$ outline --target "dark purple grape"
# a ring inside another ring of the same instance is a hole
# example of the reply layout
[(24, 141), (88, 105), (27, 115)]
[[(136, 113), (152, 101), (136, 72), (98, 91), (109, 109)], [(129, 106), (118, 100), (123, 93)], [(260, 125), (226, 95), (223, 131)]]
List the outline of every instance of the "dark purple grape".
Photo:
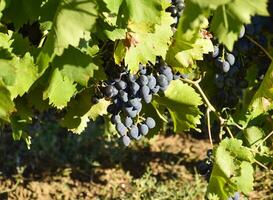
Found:
[(139, 133), (139, 131), (136, 125), (132, 125), (131, 129), (129, 131), (130, 136), (134, 138), (135, 139), (138, 137)]
[(230, 69), (230, 65), (227, 61), (223, 61), (222, 64), (222, 68), (223, 72), (227, 73)]
[(144, 85), (141, 89), (141, 93), (142, 97), (149, 95), (150, 91), (149, 87), (146, 85)]
[(127, 85), (128, 84), (124, 81), (121, 80), (115, 84), (118, 89), (122, 90), (126, 89)]
[(219, 53), (220, 49), (219, 51), (219, 46), (214, 46), (214, 50), (212, 56), (214, 58), (218, 57)]
[(242, 27), (239, 34), (239, 38), (243, 38), (245, 34), (245, 27), (243, 25)]
[(117, 124), (117, 123), (121, 122), (121, 120), (120, 115), (116, 114), (118, 115), (112, 115), (111, 117), (111, 121), (113, 124)]
[(132, 118), (127, 116), (125, 119), (125, 122), (124, 123), (126, 127), (130, 127), (133, 123), (133, 122)]
[(131, 142), (130, 138), (126, 135), (125, 135), (123, 136), (122, 137), (122, 141), (125, 146), (129, 146), (130, 142)]
[(156, 79), (153, 75), (149, 75), (148, 78), (148, 86), (151, 90), (152, 89), (156, 86)]
[(168, 82), (169, 81), (173, 80), (173, 74), (171, 68), (167, 66), (168, 67), (164, 66), (161, 66), (160, 68), (160, 72), (167, 77)]
[(124, 136), (127, 132), (127, 128), (125, 127), (123, 123), (120, 122), (116, 124), (116, 129), (120, 134), (120, 135)]
[(128, 100), (128, 93), (122, 90), (120, 90), (119, 93), (119, 97), (123, 102), (127, 102)]
[(143, 86), (148, 84), (148, 80), (147, 76), (144, 75), (140, 75), (138, 80), (139, 84)]
[(127, 113), (131, 118), (135, 118), (138, 113), (138, 111), (137, 110), (133, 110), (133, 107), (125, 107), (125, 110)]
[(118, 94), (118, 90), (113, 86), (111, 85), (109, 85), (105, 88), (104, 93), (106, 97), (113, 97), (117, 95)]
[(131, 87), (130, 85), (131, 91), (133, 94), (134, 95), (136, 95), (140, 88), (140, 87), (136, 82), (132, 82)]
[(146, 121), (145, 119), (145, 122), (149, 129), (150, 128), (151, 129), (155, 127), (156, 124), (154, 119), (150, 117), (147, 117)]
[(144, 95), (143, 98), (144, 102), (148, 104), (151, 103), (152, 99), (152, 94), (147, 94), (149, 95)]
[(155, 94), (157, 94), (159, 92), (160, 88), (160, 86), (159, 85), (155, 86), (152, 90), (152, 93)]
[(185, 7), (185, 6), (184, 2), (180, 1), (180, 2), (176, 4), (177, 9), (180, 11), (182, 11)]
[(233, 54), (228, 53), (226, 58), (229, 63), (231, 66), (235, 64), (235, 58)]
[(147, 135), (147, 134), (149, 131), (149, 129), (147, 125), (145, 124), (141, 124), (139, 127), (139, 132), (143, 135)]
[(161, 76), (160, 74), (157, 78), (157, 83), (158, 83), (160, 87), (164, 87), (168, 86), (168, 80), (166, 76), (161, 74)]

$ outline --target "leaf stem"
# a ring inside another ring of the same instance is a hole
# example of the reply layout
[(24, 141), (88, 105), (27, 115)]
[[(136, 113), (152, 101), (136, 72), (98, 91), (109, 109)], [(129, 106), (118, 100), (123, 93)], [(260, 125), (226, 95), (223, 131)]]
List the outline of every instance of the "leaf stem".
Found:
[(226, 129), (231, 138), (235, 138), (234, 137), (231, 131), (228, 126), (225, 126)]
[(261, 142), (258, 147), (259, 147), (269, 138), (273, 135), (273, 131), (271, 131)]
[(43, 32), (43, 35), (40, 42), (38, 46), (38, 48), (41, 48), (43, 46), (45, 39), (49, 32), (46, 30)]
[(249, 36), (247, 35), (245, 35), (247, 39), (248, 39), (262, 50), (268, 57), (268, 59), (269, 57), (272, 62), (273, 60), (273, 58), (265, 48), (253, 39)]
[(256, 163), (263, 168), (267, 170), (268, 170), (268, 167), (267, 167), (260, 162), (255, 159), (255, 163)]

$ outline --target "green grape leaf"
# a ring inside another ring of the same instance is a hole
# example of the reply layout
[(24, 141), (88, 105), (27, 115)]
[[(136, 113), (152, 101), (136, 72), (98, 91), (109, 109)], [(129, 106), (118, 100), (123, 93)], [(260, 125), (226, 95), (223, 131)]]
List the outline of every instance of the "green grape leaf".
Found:
[(43, 94), (43, 98), (44, 100), (48, 98), (49, 99), (49, 103), (58, 108), (59, 109), (61, 109), (67, 106), (67, 104), (76, 91), (76, 85), (67, 77), (62, 75), (59, 69), (57, 67), (53, 72), (50, 79), (49, 84), (49, 85)]
[(15, 32), (12, 36), (12, 41), (13, 39), (11, 46), (12, 50), (12, 54), (13, 53), (19, 56), (24, 56), (27, 52), (31, 52), (33, 48), (34, 47), (31, 47), (29, 40), (26, 38), (22, 38), (24, 37), (20, 34)]
[(7, 0), (4, 0), (0, 1), (0, 20), (2, 16), (3, 15), (2, 12), (5, 8), (7, 4)]
[(237, 139), (231, 139), (227, 138), (222, 140), (218, 147), (214, 151), (214, 163), (212, 172), (207, 190), (207, 194), (216, 194), (222, 199), (226, 199), (237, 191), (242, 191), (246, 196), (253, 188), (253, 180), (254, 182), (253, 173), (254, 171), (252, 165), (254, 161), (254, 157), (250, 150), (243, 146), (242, 145), (242, 141)]
[(94, 104), (93, 105), (89, 111), (88, 112), (88, 117), (92, 119), (94, 121), (97, 117), (108, 114), (107, 109), (107, 108), (110, 104), (110, 101), (106, 101), (105, 99), (100, 99), (98, 103)]
[(80, 134), (83, 130), (84, 131), (87, 126), (87, 124), (90, 120), (90, 119), (94, 120), (99, 116), (101, 116), (107, 114), (107, 107), (109, 106), (110, 102), (105, 100), (106, 99), (100, 99), (98, 103), (94, 104), (91, 103), (92, 91), (90, 90), (85, 90), (79, 94), (69, 102), (67, 108), (67, 112), (65, 116), (62, 120), (61, 122), (62, 126), (66, 127), (71, 131), (74, 133)]
[(6, 15), (6, 17), (12, 21), (16, 29), (19, 29), (23, 24), (37, 20), (40, 14), (41, 9), (42, 5), (40, 4), (42, 4), (44, 0), (23, 0), (25, 1), (19, 0), (13, 0), (9, 2), (8, 7), (5, 11), (4, 9), (4, 15)]
[(105, 100), (106, 99), (100, 99), (98, 103), (94, 104), (86, 114), (80, 117), (81, 120), (79, 126), (77, 128), (71, 129), (69, 130), (72, 131), (74, 133), (75, 133), (79, 134), (83, 132), (87, 126), (87, 125), (91, 118), (93, 121), (98, 117), (104, 115), (105, 115), (109, 112), (107, 112), (107, 107), (109, 106), (110, 102)]
[(9, 54), (12, 56), (10, 60), (0, 58), (0, 72), (1, 70), (0, 78), (6, 86), (9, 91), (10, 91), (11, 99), (13, 99), (26, 93), (35, 81), (37, 80), (38, 76), (37, 68), (34, 64), (34, 60), (33, 59), (28, 52), (23, 58), (16, 57), (15, 55)]
[(160, 56), (165, 57), (168, 49), (171, 37), (173, 33), (170, 26), (173, 22), (173, 19), (166, 12), (162, 12), (162, 17), (161, 24), (155, 26), (155, 30), (153, 33), (145, 32), (146, 31), (139, 32), (139, 27), (132, 27), (132, 32), (127, 32), (125, 39), (120, 41), (119, 42), (114, 55), (116, 63), (120, 64), (124, 58), (125, 63), (131, 71), (136, 72), (139, 68), (139, 63), (145, 64), (149, 61), (155, 64), (156, 56)]
[(240, 171), (239, 175), (232, 178), (231, 177), (231, 181), (235, 183), (236, 185), (240, 190), (241, 191), (246, 194), (253, 190), (254, 183), (253, 185), (254, 179), (253, 174), (254, 176), (254, 170), (251, 164), (251, 163), (245, 161), (241, 161), (243, 162), (240, 165)]
[(252, 119), (253, 119), (262, 114), (272, 109), (273, 107), (273, 64), (272, 62), (268, 70), (267, 71), (265, 76), (259, 88), (253, 97), (250, 103), (248, 110), (250, 114), (249, 113), (249, 118)]
[(16, 111), (15, 106), (15, 105), (11, 99), (10, 94), (10, 93), (2, 84), (0, 80), (0, 100), (1, 98), (0, 105), (0, 119), (7, 121), (9, 121), (9, 118), (11, 114), (15, 111)]
[(198, 93), (194, 89), (188, 85), (179, 80), (176, 80), (171, 82), (164, 94), (164, 97), (159, 97), (155, 96), (154, 99), (158, 104), (166, 107), (169, 111), (173, 120), (174, 124), (174, 132), (181, 132), (187, 130), (191, 128), (196, 129), (196, 125), (200, 123), (201, 113), (199, 110), (198, 106), (202, 104), (202, 100)]
[(203, 8), (207, 8), (216, 9), (218, 6), (226, 4), (232, 1), (233, 0), (193, 0), (191, 1), (197, 4), (201, 7)]
[(96, 21), (97, 13), (95, 8), (96, 4), (95, 4), (94, 0), (87, 1), (83, 0), (73, 1), (75, 0), (68, 0), (66, 1), (61, 1), (55, 14), (54, 20), (52, 25), (52, 29), (47, 37), (47, 39), (37, 59), (37, 62), (40, 68), (39, 69), (40, 72), (45, 70), (48, 66), (48, 64), (52, 59), (56, 55), (62, 55), (64, 49), (70, 45), (74, 46), (78, 46), (80, 40), (84, 35), (85, 31), (91, 31)]
[(24, 57), (21, 59), (14, 59), (14, 62), (12, 62), (16, 70), (16, 78), (14, 84), (10, 86), (7, 86), (11, 93), (11, 98), (13, 99), (17, 97), (17, 96), (21, 96), (25, 94), (30, 88), (34, 82), (38, 79), (38, 72), (37, 68), (34, 64), (34, 60), (30, 55), (29, 53), (26, 53)]
[[(179, 21), (178, 27), (176, 32), (171, 46), (170, 47), (166, 56), (166, 60), (168, 64), (178, 71), (183, 72), (184, 68), (197, 68), (196, 61), (199, 60), (203, 60), (203, 54), (207, 54), (213, 51), (213, 45), (210, 39), (205, 37), (205, 31), (202, 35), (201, 29), (208, 27), (208, 22), (205, 16), (198, 13), (198, 11), (201, 12), (201, 8), (191, 3), (188, 7), (186, 6), (185, 10), (183, 15)], [(192, 13), (196, 13), (196, 19), (193, 19), (192, 15), (195, 15)]]
[(69, 46), (69, 48), (65, 50), (62, 56), (57, 56), (53, 59), (52, 64), (53, 67), (58, 68), (61, 73), (63, 77), (67, 77), (70, 81), (78, 83), (83, 86), (87, 86), (87, 84), (90, 78), (94, 76), (94, 71), (99, 69), (99, 68), (94, 62), (94, 61), (91, 56), (90, 56), (71, 46)]
[(237, 39), (238, 39), (240, 31), (243, 25), (243, 24), (247, 24), (251, 22), (251, 16), (254, 16), (255, 14), (264, 15), (268, 15), (267, 8), (267, 0), (254, 0), (250, 1), (240, 0), (235, 0), (227, 4), (221, 5), (215, 10), (211, 23), (211, 30), (216, 36), (219, 40), (219, 42), (223, 43), (231, 52), (234, 44)]
[(12, 46), (12, 41), (11, 36), (12, 38), (12, 32), (10, 31), (9, 30), (8, 34), (2, 33), (0, 31), (0, 47), (9, 51), (10, 52), (12, 51), (11, 44)]
[(254, 126), (250, 126), (252, 127), (247, 127), (249, 128), (244, 129), (244, 135), (247, 141), (247, 142), (250, 147), (255, 145), (259, 145), (261, 142), (265, 134), (264, 134), (263, 130), (258, 127)]
[(122, 4), (124, 0), (113, 0), (115, 1), (111, 0), (103, 0), (105, 3), (107, 8), (111, 13), (118, 14), (120, 7)]

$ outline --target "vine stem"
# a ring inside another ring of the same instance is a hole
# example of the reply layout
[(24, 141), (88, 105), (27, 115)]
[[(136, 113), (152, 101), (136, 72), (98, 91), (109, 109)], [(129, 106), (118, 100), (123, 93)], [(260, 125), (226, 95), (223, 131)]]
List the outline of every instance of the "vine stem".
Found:
[(247, 35), (246, 34), (246, 38), (249, 40), (261, 49), (268, 57), (268, 59), (269, 57), (272, 62), (273, 60), (273, 58), (264, 47), (257, 42), (249, 36)]
[(210, 110), (208, 107), (206, 114), (207, 118), (207, 122), (208, 132), (210, 143), (213, 150), (213, 144), (211, 132), (210, 121)]
[(255, 163), (256, 163), (263, 168), (267, 170), (268, 170), (268, 167), (267, 167), (260, 162), (255, 159)]
[(235, 138), (234, 137), (231, 131), (227, 125), (226, 127), (225, 127), (227, 131), (231, 138)]
[(267, 139), (273, 135), (273, 131), (271, 131), (262, 141), (261, 143), (264, 143)]

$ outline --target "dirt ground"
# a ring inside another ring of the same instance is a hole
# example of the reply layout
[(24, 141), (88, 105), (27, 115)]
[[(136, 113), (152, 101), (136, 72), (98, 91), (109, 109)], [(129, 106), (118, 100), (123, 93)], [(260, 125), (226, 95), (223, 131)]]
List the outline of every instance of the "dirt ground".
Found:
[[(86, 137), (82, 139), (79, 145), (83, 146), (80, 152), (72, 143), (71, 147), (76, 148), (74, 154), (63, 149), (62, 144), (59, 148), (57, 142), (52, 145), (57, 145), (50, 148), (47, 137), (44, 148), (51, 149), (53, 156), (44, 157), (43, 148), (38, 154), (28, 155), (30, 152), (25, 155), (20, 155), (21, 160), (15, 169), (6, 168), (2, 162), (0, 174), (0, 199), (17, 199), (15, 200), (33, 199), (119, 199), (204, 199), (207, 183), (203, 177), (197, 174), (196, 169), (197, 162), (206, 157), (206, 151), (210, 148), (209, 141), (205, 139), (196, 139), (186, 134), (182, 134), (171, 136), (157, 136), (148, 142), (147, 140), (133, 145), (129, 148), (121, 148), (110, 143), (102, 143), (100, 139), (96, 139), (86, 143)], [(272, 173), (265, 173), (261, 171), (256, 176), (258, 182), (264, 184), (256, 184), (257, 191), (251, 193), (250, 199), (273, 199), (273, 195), (267, 192), (272, 190)], [(57, 160), (63, 157), (71, 158), (70, 162), (61, 162)], [(93, 155), (93, 159), (78, 159), (84, 155)], [(12, 159), (13, 154), (7, 153), (5, 160)], [(58, 154), (52, 150), (58, 148)], [(33, 146), (36, 153), (38, 147)]]

